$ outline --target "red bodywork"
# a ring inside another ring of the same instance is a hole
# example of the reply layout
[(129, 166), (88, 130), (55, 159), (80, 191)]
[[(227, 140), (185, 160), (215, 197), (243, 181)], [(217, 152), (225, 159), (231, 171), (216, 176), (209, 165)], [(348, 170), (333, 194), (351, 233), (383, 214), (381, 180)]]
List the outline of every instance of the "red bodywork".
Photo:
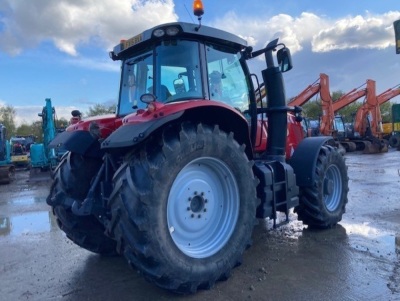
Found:
[[(287, 119), (288, 126), (287, 128), (286, 153), (286, 158), (289, 159), (298, 145), (304, 138), (304, 133), (301, 124), (295, 120), (295, 116), (291, 114), (288, 114)], [(262, 120), (258, 121), (256, 142), (255, 149), (255, 153), (261, 153), (265, 151), (267, 147), (267, 128), (268, 126), (267, 119)]]
[[(115, 115), (109, 115), (97, 116), (83, 119), (75, 124), (70, 125), (66, 130), (67, 132), (74, 131), (89, 131), (90, 125), (94, 122), (98, 125), (100, 133), (100, 138), (106, 138), (121, 126), (128, 124), (134, 124), (146, 122), (150, 122), (162, 117), (188, 110), (202, 107), (217, 108), (217, 107), (229, 110), (248, 124), (248, 120), (235, 109), (228, 105), (221, 102), (208, 100), (199, 99), (197, 100), (183, 101), (165, 104), (160, 102), (151, 102), (146, 110), (140, 109), (133, 113), (122, 118)], [(288, 113), (288, 128), (287, 133), (286, 156), (289, 160), (294, 150), (304, 137), (302, 127), (300, 123), (296, 121), (294, 115)], [(263, 120), (258, 120), (256, 144), (254, 150), (255, 154), (265, 152), (267, 145), (267, 118)]]
[(81, 120), (76, 123), (72, 124), (66, 128), (66, 132), (81, 131), (89, 131), (90, 123), (95, 122), (99, 126), (100, 134), (100, 138), (105, 138), (109, 136), (113, 132), (122, 125), (122, 117), (117, 117), (114, 113), (109, 115), (105, 115), (90, 117)]

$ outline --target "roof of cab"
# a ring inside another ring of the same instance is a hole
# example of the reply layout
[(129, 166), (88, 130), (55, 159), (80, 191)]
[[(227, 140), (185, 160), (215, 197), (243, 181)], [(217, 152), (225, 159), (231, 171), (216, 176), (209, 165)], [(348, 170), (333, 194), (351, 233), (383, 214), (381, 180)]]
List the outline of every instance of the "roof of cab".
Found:
[[(124, 53), (132, 51), (137, 48), (141, 48), (154, 41), (177, 37), (182, 38), (189, 38), (221, 44), (242, 50), (247, 46), (247, 42), (238, 36), (228, 32), (215, 28), (203, 25), (200, 26), (192, 23), (178, 22), (168, 23), (159, 25), (145, 31), (127, 40), (123, 40), (120, 44), (116, 45), (110, 55), (114, 60), (123, 59)], [(153, 35), (154, 31), (158, 29), (163, 29), (170, 28), (176, 26), (179, 30), (178, 34), (174, 36), (165, 36), (158, 38)]]

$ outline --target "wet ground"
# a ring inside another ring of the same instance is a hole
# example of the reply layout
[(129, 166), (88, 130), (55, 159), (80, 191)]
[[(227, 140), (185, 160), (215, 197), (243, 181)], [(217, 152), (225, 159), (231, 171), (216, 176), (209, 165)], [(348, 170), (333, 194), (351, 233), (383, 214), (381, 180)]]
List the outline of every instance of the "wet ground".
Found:
[(29, 172), (21, 170), (17, 172), (17, 178), (11, 185), (0, 185), (0, 300), (210, 300), (214, 301), (225, 300), (400, 300), (400, 152), (391, 150), (387, 153), (371, 155), (352, 153), (345, 155), (350, 179), (349, 203), (342, 222), (334, 229), (322, 231), (310, 231), (296, 220), (296, 215), (291, 213), (291, 223), (274, 230), (270, 221), (261, 221), (253, 233), (254, 244), (245, 254), (243, 264), (234, 270), (230, 280), (218, 283), (212, 290), (199, 292), (191, 296), (176, 296), (147, 283), (138, 272), (129, 268), (124, 259), (118, 257), (104, 258), (84, 250), (70, 242), (58, 228), (45, 200), (49, 187), (49, 181), (29, 181)]

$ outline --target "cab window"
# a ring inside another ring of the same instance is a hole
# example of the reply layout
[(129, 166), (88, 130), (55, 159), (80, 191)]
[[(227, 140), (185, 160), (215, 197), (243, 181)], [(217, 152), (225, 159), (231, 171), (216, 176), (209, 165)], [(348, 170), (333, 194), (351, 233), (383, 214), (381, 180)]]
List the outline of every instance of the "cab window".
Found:
[(228, 49), (222, 48), (212, 45), (207, 45), (206, 49), (208, 77), (209, 81), (208, 84), (210, 99), (224, 102), (238, 109), (243, 112), (248, 109), (249, 101), (249, 90), (244, 72), (239, 60), (240, 56), (240, 53), (232, 52)]
[(157, 53), (156, 57), (157, 61), (156, 86), (154, 92), (158, 100), (164, 102), (169, 102), (182, 100), (197, 99), (203, 98), (203, 92), (201, 84), (199, 53), (199, 47), (198, 43), (192, 41), (178, 40), (174, 40), (172, 41), (166, 41), (157, 48)]
[(140, 96), (147, 93), (148, 87), (153, 86), (153, 55), (151, 51), (142, 55), (125, 60), (122, 66), (122, 76), (120, 96), (119, 107), (118, 109), (119, 115), (124, 115), (129, 114), (141, 108), (144, 109), (147, 105), (140, 101)]

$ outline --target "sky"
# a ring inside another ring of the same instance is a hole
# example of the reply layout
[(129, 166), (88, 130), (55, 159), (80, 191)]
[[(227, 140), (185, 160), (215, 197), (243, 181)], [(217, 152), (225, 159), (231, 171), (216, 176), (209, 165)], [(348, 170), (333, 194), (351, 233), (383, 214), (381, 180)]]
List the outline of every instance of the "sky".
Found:
[[(87, 112), (88, 108), (96, 104), (110, 105), (117, 102), (120, 77), (120, 62), (110, 60), (108, 53), (122, 39), (130, 38), (149, 28), (163, 23), (179, 21), (197, 23), (197, 17), (192, 15), (192, 0), (56, 0), (0, 0), (0, 106), (11, 105), (16, 109), (16, 125), (41, 120), (37, 114), (42, 111), (46, 98), (51, 98), (58, 118), (71, 118), (70, 112), (75, 109)], [(331, 92), (338, 91), (347, 92), (366, 83), (367, 79), (375, 79), (377, 94), (400, 84), (400, 55), (396, 55), (393, 22), (400, 19), (400, 6), (398, 0), (346, 0), (326, 1), (304, 0), (283, 0), (277, 1), (265, 0), (229, 1), (203, 0), (205, 13), (202, 18), (202, 24), (228, 31), (244, 38), (255, 50), (263, 48), (269, 41), (278, 37), (291, 50), (294, 68), (284, 75), (287, 98), (294, 97), (319, 78), (320, 72), (329, 75)], [(250, 66), (258, 71), (266, 65), (260, 59)], [(400, 96), (391, 101), (400, 102)]]

